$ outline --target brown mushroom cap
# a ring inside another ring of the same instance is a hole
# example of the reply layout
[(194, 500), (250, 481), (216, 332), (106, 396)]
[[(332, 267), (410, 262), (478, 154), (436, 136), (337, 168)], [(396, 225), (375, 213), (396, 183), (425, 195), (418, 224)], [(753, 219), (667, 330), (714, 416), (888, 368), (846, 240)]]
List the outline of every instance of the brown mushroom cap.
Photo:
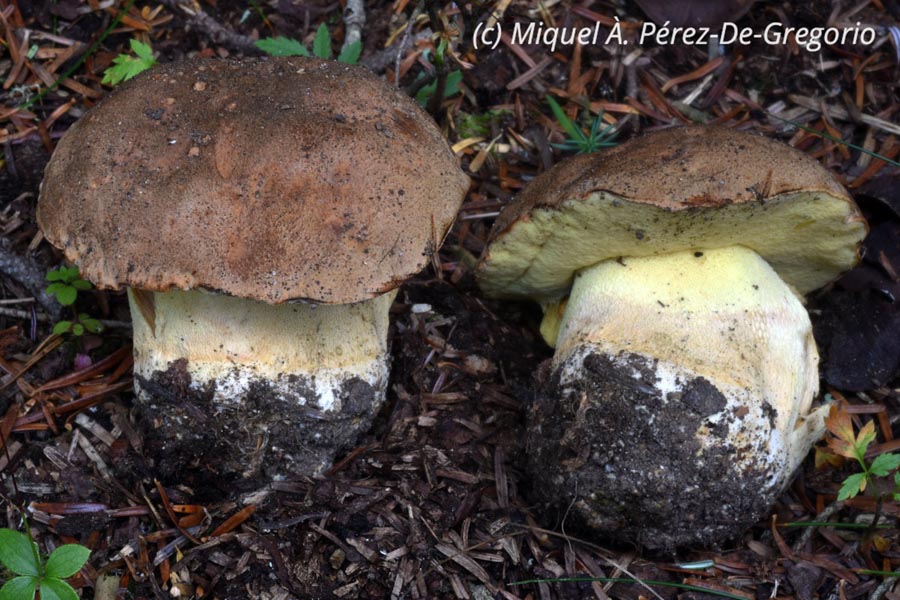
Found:
[(424, 266), (450, 226), (469, 185), (435, 124), (411, 99), (360, 67), (329, 61), (285, 57), (232, 60), (203, 59), (165, 64), (121, 86), (68, 130), (46, 169), (37, 216), (45, 236), (100, 287), (117, 289), (123, 286), (155, 290), (204, 288), (272, 304), (301, 298), (323, 303), (353, 303), (390, 291)]
[(537, 178), (497, 217), (491, 243), (479, 266), (479, 281), (489, 295), (501, 297), (529, 297), (550, 301), (566, 294), (575, 271), (614, 257), (659, 255), (684, 250), (744, 245), (762, 255), (786, 282), (804, 294), (825, 284), (856, 263), (858, 246), (866, 231), (866, 224), (853, 200), (827, 170), (802, 152), (765, 137), (722, 128), (692, 127), (660, 131), (639, 137), (610, 150), (564, 160)]

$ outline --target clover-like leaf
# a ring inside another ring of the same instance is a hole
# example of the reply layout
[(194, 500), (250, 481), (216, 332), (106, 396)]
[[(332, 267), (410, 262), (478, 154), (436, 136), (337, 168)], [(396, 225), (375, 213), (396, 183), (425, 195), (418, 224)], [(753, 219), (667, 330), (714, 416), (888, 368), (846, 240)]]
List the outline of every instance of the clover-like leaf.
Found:
[(38, 576), (40, 572), (40, 565), (36, 563), (36, 554), (33, 547), (33, 542), (23, 533), (9, 529), (0, 529), (0, 560), (9, 570), (18, 575), (31, 576)]
[(37, 584), (37, 578), (33, 576), (19, 576), (8, 581), (0, 590), (0, 600), (33, 600)]
[(82, 568), (88, 559), (91, 553), (89, 549), (83, 546), (76, 544), (66, 544), (57, 548), (52, 552), (47, 561), (45, 567), (45, 574), (49, 577), (55, 577), (64, 579), (72, 576)]
[(54, 577), (47, 577), (41, 580), (40, 588), (41, 600), (78, 600), (78, 596), (74, 589), (69, 584), (62, 580)]

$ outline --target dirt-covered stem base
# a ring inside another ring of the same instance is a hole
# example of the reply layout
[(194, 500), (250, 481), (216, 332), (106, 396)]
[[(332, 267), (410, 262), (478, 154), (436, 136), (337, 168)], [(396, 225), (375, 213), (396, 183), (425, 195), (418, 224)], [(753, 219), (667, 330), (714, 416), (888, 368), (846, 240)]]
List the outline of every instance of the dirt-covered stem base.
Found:
[(358, 434), (367, 429), (385, 396), (388, 377), (388, 314), (395, 292), (353, 305), (269, 304), (199, 291), (148, 292), (129, 290), (134, 330), (136, 392), (151, 445), (160, 455), (159, 460), (194, 460), (210, 471), (230, 477), (313, 475), (328, 469), (337, 453), (353, 444)]
[(551, 377), (530, 414), (528, 437), (529, 460), (541, 499), (566, 507), (590, 527), (653, 547), (671, 548), (688, 543), (716, 544), (738, 534), (764, 514), (822, 432), (823, 411), (809, 411), (818, 388), (817, 355), (809, 318), (798, 297), (757, 254), (741, 246), (652, 257), (610, 260), (578, 273), (561, 321)]

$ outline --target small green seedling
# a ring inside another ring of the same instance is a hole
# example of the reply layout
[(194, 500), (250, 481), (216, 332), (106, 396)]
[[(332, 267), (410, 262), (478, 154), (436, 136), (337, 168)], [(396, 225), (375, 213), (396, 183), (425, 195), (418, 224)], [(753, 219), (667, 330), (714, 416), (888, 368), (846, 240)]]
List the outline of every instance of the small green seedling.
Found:
[(36, 589), (40, 591), (41, 600), (77, 600), (78, 596), (74, 589), (64, 580), (74, 575), (83, 567), (90, 555), (90, 549), (77, 544), (68, 544), (56, 548), (44, 562), (41, 558), (37, 546), (28, 535), (9, 529), (0, 529), (0, 561), (14, 575), (0, 590), (0, 600), (34, 600)]
[[(332, 52), (331, 48), (332, 42), (330, 33), (326, 25), (322, 23), (317, 30), (313, 43), (313, 49), (312, 53), (302, 44), (297, 40), (281, 36), (274, 38), (264, 38), (255, 42), (256, 47), (272, 56), (298, 56), (307, 57), (314, 56), (318, 58), (327, 60), (332, 58)], [(340, 62), (348, 64), (357, 64), (363, 47), (360, 40), (343, 48), (337, 59)]]
[[(838, 501), (850, 499), (865, 491), (867, 486), (874, 486), (874, 477), (886, 477), (900, 466), (900, 454), (888, 453), (879, 455), (868, 463), (865, 457), (866, 451), (876, 437), (874, 421), (870, 421), (856, 433), (849, 413), (841, 407), (833, 405), (825, 422), (827, 430), (831, 434), (827, 440), (827, 451), (819, 449), (817, 453), (817, 464), (827, 461), (834, 463), (833, 457), (842, 457), (856, 460), (862, 469), (862, 473), (857, 473), (847, 477), (839, 490)], [(894, 492), (895, 499), (900, 499), (900, 474), (895, 474), (894, 481), (898, 489)]]
[(99, 320), (92, 318), (85, 313), (79, 313), (74, 320), (66, 320), (60, 321), (53, 327), (53, 333), (59, 335), (67, 333), (71, 333), (76, 336), (82, 336), (85, 332), (96, 333), (102, 333), (103, 327)]
[[(46, 279), (51, 283), (46, 289), (48, 294), (56, 297), (57, 301), (64, 306), (73, 306), (77, 299), (79, 291), (85, 291), (92, 288), (91, 283), (81, 278), (78, 267), (62, 267), (47, 272)], [(97, 320), (84, 313), (76, 313), (73, 309), (74, 318), (70, 320), (64, 320), (57, 323), (53, 329), (53, 333), (59, 335), (70, 333), (76, 336), (82, 336), (85, 332), (100, 333), (103, 328), (102, 324)]]
[(78, 291), (85, 291), (92, 288), (92, 284), (80, 277), (79, 267), (61, 267), (47, 272), (46, 279), (51, 283), (46, 290), (49, 295), (55, 296), (58, 302), (65, 306), (70, 306), (74, 304), (77, 299)]
[[(462, 80), (462, 73), (458, 70), (454, 70), (447, 74), (443, 98), (448, 98), (456, 95), (459, 91), (459, 85)], [(433, 82), (421, 88), (416, 94), (416, 99), (419, 104), (424, 107), (428, 104), (430, 99), (437, 91), (438, 81)]]
[(486, 137), (490, 136), (493, 130), (502, 128), (502, 123), (512, 112), (505, 109), (490, 109), (480, 114), (471, 114), (464, 111), (459, 111), (456, 116), (456, 128), (460, 139), (464, 139), (474, 137)]
[(555, 148), (566, 151), (573, 151), (579, 154), (592, 153), (604, 147), (616, 146), (615, 139), (618, 133), (614, 130), (612, 125), (606, 125), (601, 128), (603, 121), (603, 115), (602, 110), (593, 121), (588, 135), (580, 127), (569, 118), (557, 102), (550, 96), (545, 97), (556, 119), (568, 136), (567, 140), (560, 144), (552, 144)]
[[(437, 73), (435, 80), (420, 88), (416, 94), (416, 100), (422, 107), (428, 107), (431, 102), (435, 102), (433, 98), (437, 92), (439, 87), (443, 82), (443, 94), (437, 103), (436, 108), (443, 99), (456, 95), (459, 91), (459, 85), (463, 78), (460, 70), (448, 71), (447, 52), (449, 44), (447, 38), (442, 38), (434, 52), (427, 50), (423, 53), (423, 57), (435, 66)], [(416, 82), (421, 82), (427, 75), (420, 73)]]
[(101, 83), (113, 86), (132, 78), (155, 65), (156, 61), (150, 46), (136, 39), (130, 39), (130, 46), (135, 56), (123, 53), (113, 59), (113, 65), (106, 69)]

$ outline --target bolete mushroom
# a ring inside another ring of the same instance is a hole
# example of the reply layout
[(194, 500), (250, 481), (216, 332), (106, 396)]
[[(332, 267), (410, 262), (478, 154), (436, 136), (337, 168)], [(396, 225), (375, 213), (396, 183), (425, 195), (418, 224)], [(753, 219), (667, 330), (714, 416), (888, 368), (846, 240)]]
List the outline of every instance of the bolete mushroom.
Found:
[(818, 358), (809, 318), (799, 296), (824, 285), (854, 264), (867, 227), (852, 199), (825, 169), (801, 152), (765, 137), (718, 128), (692, 127), (650, 133), (606, 152), (567, 159), (538, 177), (499, 215), (479, 271), (480, 285), (491, 297), (536, 299), (546, 308), (542, 332), (555, 351), (549, 376), (528, 416), (527, 455), (536, 497), (568, 508), (589, 527), (652, 547), (670, 548), (687, 543), (714, 543), (741, 532), (766, 511), (823, 430), (823, 410), (811, 408), (818, 389)]
[(191, 60), (163, 65), (121, 86), (70, 128), (58, 146), (45, 172), (37, 216), (45, 237), (101, 289), (128, 288), (133, 317), (136, 389), (152, 445), (177, 469), (191, 456), (214, 474), (252, 476), (262, 467), (267, 477), (320, 473), (367, 428), (385, 397), (388, 375), (388, 312), (399, 285), (426, 266), (452, 222), (469, 184), (435, 124), (411, 99), (358, 66), (293, 57), (232, 60)]

